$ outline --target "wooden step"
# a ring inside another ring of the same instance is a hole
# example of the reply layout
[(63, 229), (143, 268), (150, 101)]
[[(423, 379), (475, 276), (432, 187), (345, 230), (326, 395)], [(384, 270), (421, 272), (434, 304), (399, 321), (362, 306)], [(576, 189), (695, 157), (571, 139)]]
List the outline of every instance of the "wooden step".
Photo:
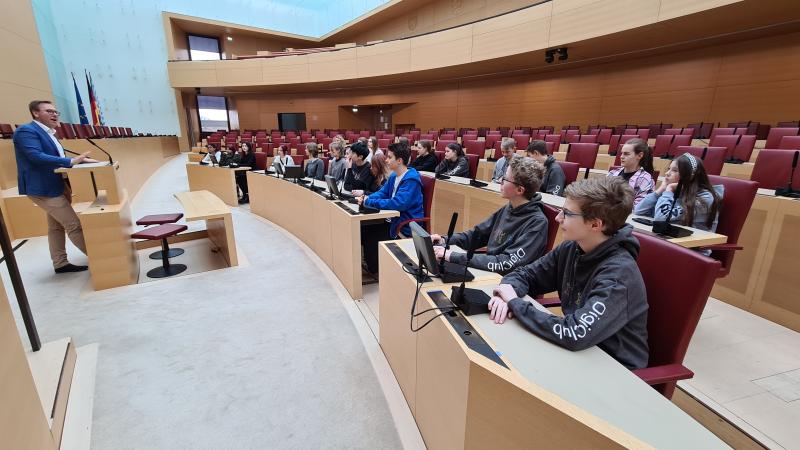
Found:
[(89, 449), (97, 354), (97, 344), (76, 348), (69, 337), (58, 340), (44, 344), (38, 352), (27, 352), (27, 359), (44, 415), (48, 421), (52, 438), (57, 448)]

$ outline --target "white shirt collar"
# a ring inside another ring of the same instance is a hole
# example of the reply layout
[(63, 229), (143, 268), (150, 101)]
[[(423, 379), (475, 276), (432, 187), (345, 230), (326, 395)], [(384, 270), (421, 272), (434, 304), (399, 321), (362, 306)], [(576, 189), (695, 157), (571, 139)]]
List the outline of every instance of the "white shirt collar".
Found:
[(40, 126), (44, 131), (51, 135), (51, 136), (56, 134), (56, 130), (53, 129), (42, 123), (37, 120), (34, 120), (34, 122)]

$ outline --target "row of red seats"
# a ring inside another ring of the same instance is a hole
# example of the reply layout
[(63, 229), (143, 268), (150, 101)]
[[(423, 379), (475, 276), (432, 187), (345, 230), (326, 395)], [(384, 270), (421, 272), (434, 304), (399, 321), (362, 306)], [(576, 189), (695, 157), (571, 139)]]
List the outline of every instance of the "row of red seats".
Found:
[[(79, 124), (61, 123), (56, 132), (58, 139), (74, 139), (97, 138), (111, 138), (134, 137), (131, 127), (121, 127), (95, 126), (83, 124)], [(14, 128), (9, 124), (0, 124), (0, 138), (9, 139), (13, 136)]]

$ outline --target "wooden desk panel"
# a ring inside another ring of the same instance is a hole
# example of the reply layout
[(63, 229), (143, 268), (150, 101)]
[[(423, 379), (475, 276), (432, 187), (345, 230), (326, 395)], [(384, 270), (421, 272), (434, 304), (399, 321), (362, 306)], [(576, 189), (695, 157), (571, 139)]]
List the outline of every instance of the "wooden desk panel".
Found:
[(725, 163), (722, 168), (721, 175), (723, 176), (741, 179), (746, 180), (750, 180), (754, 164), (754, 163), (733, 164), (729, 163)]
[(83, 229), (92, 283), (95, 290), (101, 290), (136, 283), (138, 278), (139, 264), (132, 237), (133, 225), (127, 193), (123, 190), (121, 203), (109, 205), (102, 193), (92, 205), (78, 214)]
[[(362, 298), (361, 247), (361, 225), (362, 221), (381, 220), (399, 215), (397, 211), (383, 211), (379, 213), (366, 215), (360, 214), (351, 215), (339, 206), (340, 202), (331, 201), (303, 186), (258, 171), (247, 172), (251, 211), (269, 220), (293, 234), (319, 256), (334, 273), (353, 299)], [(323, 187), (324, 183), (316, 181), (316, 186)]]
[(235, 169), (223, 167), (201, 165), (193, 163), (186, 163), (189, 191), (197, 191), (206, 190), (211, 192), (221, 199), (222, 201), (231, 206), (238, 206), (238, 200), (237, 187), (235, 181)]

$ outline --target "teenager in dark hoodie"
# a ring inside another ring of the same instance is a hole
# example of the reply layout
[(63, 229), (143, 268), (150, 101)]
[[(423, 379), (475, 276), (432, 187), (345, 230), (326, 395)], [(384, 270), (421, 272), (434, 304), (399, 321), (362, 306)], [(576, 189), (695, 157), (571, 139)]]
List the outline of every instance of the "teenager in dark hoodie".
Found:
[(544, 214), (541, 196), (538, 192), (544, 172), (543, 166), (532, 159), (514, 155), (500, 179), (501, 186), (500, 195), (510, 201), (487, 219), (470, 230), (455, 234), (450, 237), (433, 234), (434, 251), (438, 259), (444, 258), (448, 261), (462, 265), (467, 263), (466, 253), (449, 250), (445, 251), (443, 245), (447, 243), (458, 246), (464, 249), (468, 248), (474, 236), (478, 233), (477, 247), (487, 247), (486, 254), (475, 254), (469, 263), (470, 267), (505, 274), (518, 267), (523, 266), (538, 259), (545, 251), (548, 235), (548, 220)]
[(370, 169), (370, 163), (366, 161), (369, 151), (366, 145), (359, 141), (353, 144), (350, 148), (350, 155), (346, 167), (346, 171), (344, 179), (344, 188), (346, 191), (359, 190), (367, 190), (373, 184), (374, 178)]
[(367, 270), (372, 274), (378, 273), (378, 242), (398, 237), (399, 235), (410, 236), (411, 232), (408, 224), (399, 230), (399, 223), (409, 219), (422, 218), (424, 214), (422, 187), (422, 182), (419, 174), (415, 169), (407, 167), (407, 162), (410, 158), (410, 151), (407, 145), (402, 143), (389, 144), (386, 160), (388, 167), (392, 171), (388, 179), (378, 191), (369, 195), (357, 197), (359, 204), (378, 209), (399, 211), (400, 215), (391, 219), (389, 223), (384, 222), (376, 224), (362, 225), (362, 242)]
[(416, 158), (409, 166), (419, 171), (434, 172), (438, 164), (437, 158), (433, 150), (432, 142), (429, 140), (420, 140), (416, 149), (418, 154)]
[[(503, 278), (500, 285), (495, 288), (489, 304), (491, 318), (499, 325), (512, 315), (517, 317), (523, 325), (535, 334), (559, 346), (574, 351), (597, 345), (627, 368), (636, 369), (646, 367), (648, 362), (647, 323), (648, 306), (644, 283), (636, 263), (639, 250), (638, 240), (632, 234), (632, 227), (624, 222), (632, 210), (633, 192), (622, 177), (605, 177), (584, 180), (571, 184), (566, 190), (566, 202), (558, 218), (565, 241), (546, 255), (531, 264), (517, 269)], [(523, 298), (527, 294), (533, 296), (558, 290), (564, 318), (541, 311)]]
[(547, 152), (546, 142), (539, 140), (534, 140), (528, 146), (526, 150), (527, 155), (545, 166), (545, 172), (541, 186), (541, 192), (545, 192), (554, 195), (563, 196), (566, 180), (565, 175), (563, 170), (554, 157)]
[(444, 158), (435, 169), (436, 175), (441, 175), (463, 177), (469, 177), (469, 165), (468, 160), (464, 153), (463, 148), (458, 143), (449, 143), (446, 148)]

